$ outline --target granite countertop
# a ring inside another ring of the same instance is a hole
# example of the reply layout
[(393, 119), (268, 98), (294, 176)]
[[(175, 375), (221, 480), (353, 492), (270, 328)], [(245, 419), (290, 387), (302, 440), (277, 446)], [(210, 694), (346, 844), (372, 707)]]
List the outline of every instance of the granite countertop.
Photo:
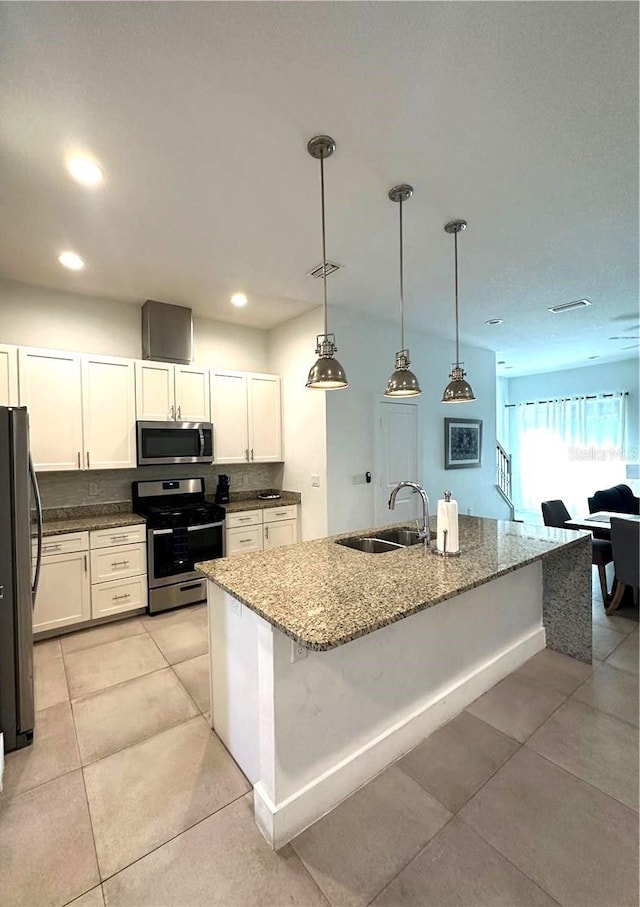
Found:
[(531, 563), (560, 548), (589, 543), (589, 533), (465, 516), (460, 516), (460, 557), (446, 559), (435, 556), (421, 545), (381, 554), (368, 554), (336, 544), (336, 539), (372, 533), (371, 529), (198, 564), (197, 568), (208, 578), (277, 628), (309, 649), (323, 651), (339, 646)]
[[(300, 504), (302, 495), (298, 492), (280, 491), (281, 498), (274, 500), (267, 500), (256, 497), (257, 492), (238, 499), (236, 498), (223, 505), (227, 513), (232, 513), (252, 510), (273, 508)], [(214, 496), (207, 496), (207, 500), (214, 500)]]
[[(130, 503), (118, 502), (119, 503), (43, 509), (43, 537), (75, 532), (116, 528), (124, 526), (144, 524), (146, 519), (132, 512)], [(32, 537), (36, 534), (35, 524), (32, 523)]]

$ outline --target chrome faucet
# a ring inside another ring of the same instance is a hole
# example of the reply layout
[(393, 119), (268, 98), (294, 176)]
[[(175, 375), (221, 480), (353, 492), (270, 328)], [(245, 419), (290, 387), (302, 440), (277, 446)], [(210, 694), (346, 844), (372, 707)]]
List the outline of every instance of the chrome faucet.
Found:
[(430, 524), (429, 501), (427, 493), (420, 484), (412, 482), (404, 481), (398, 483), (393, 489), (389, 497), (388, 506), (390, 510), (394, 510), (396, 498), (399, 491), (403, 488), (410, 488), (413, 492), (417, 493), (421, 496), (423, 512), (422, 527), (418, 529), (419, 538), (424, 541), (425, 547), (430, 547)]

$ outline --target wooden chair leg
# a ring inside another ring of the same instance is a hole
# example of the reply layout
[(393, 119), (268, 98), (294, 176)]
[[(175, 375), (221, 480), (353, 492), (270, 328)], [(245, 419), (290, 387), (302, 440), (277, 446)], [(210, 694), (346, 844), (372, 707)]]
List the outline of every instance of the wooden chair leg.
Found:
[(604, 605), (606, 607), (608, 596), (607, 584), (606, 575), (606, 569), (604, 563), (601, 562), (597, 564), (602, 595)]
[(622, 599), (626, 587), (624, 583), (623, 583), (618, 580), (617, 583), (615, 593), (610, 604), (608, 608), (606, 608), (606, 613), (610, 615), (614, 614), (618, 607)]

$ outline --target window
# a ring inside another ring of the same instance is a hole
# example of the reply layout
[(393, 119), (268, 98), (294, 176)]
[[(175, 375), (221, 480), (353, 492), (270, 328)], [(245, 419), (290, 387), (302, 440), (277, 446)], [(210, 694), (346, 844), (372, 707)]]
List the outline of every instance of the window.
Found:
[(551, 499), (562, 499), (571, 513), (577, 516), (588, 511), (587, 499), (593, 492), (625, 481), (625, 465), (627, 454), (625, 450), (626, 393), (522, 403), (507, 407), (513, 459), (513, 492), (515, 509), (526, 519), (541, 522), (541, 501)]

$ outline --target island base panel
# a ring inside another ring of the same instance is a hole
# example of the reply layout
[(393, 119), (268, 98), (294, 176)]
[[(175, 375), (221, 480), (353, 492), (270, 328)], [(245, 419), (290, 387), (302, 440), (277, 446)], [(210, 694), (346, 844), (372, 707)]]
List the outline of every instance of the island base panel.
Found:
[(269, 844), (278, 849), (425, 738), (545, 646), (545, 632), (542, 626), (543, 584), (542, 563), (536, 562), (344, 645), (325, 651), (311, 651), (299, 661), (292, 660), (292, 640), (211, 582), (209, 590), (213, 727), (253, 785), (256, 820)]

